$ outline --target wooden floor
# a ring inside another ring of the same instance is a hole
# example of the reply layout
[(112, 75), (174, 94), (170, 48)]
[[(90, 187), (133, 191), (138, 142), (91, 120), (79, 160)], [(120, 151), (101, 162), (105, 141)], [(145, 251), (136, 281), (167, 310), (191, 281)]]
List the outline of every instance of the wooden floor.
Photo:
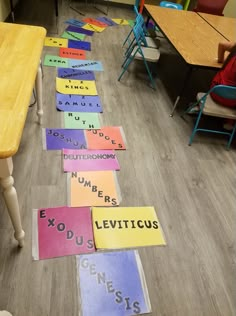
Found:
[[(188, 117), (185, 122), (178, 116), (185, 103), (183, 101), (174, 117), (170, 119), (169, 114), (187, 67), (165, 41), (161, 38), (161, 59), (155, 67), (157, 90), (153, 91), (148, 85), (148, 79), (142, 63), (133, 65), (120, 82), (117, 81), (123, 54), (121, 43), (130, 28), (126, 26), (110, 27), (101, 34), (96, 34), (91, 38), (92, 50), (86, 58), (103, 61), (104, 72), (96, 74), (97, 87), (105, 110), (102, 116), (104, 125), (123, 125), (128, 145), (127, 151), (117, 153), (121, 168), (118, 177), (123, 199), (121, 206), (146, 206), (153, 205), (157, 211), (167, 240), (167, 246), (143, 248), (139, 250), (144, 268), (152, 307), (152, 316), (236, 316), (236, 259), (235, 255), (236, 207), (236, 147), (235, 142), (229, 152), (225, 150), (226, 139), (221, 137), (198, 135), (190, 148), (187, 144), (194, 120)], [(37, 119), (34, 106), (29, 111), (20, 148), (14, 159), (15, 167), (14, 171), (15, 185), (18, 191), (23, 225), (26, 232), (26, 243), (24, 248), (19, 250), (14, 239), (12, 227), (3, 201), (0, 196), (0, 310), (5, 309), (9, 311), (15, 316), (79, 316), (80, 303), (77, 295), (75, 256), (33, 262), (31, 258), (32, 208), (59, 206), (66, 204), (66, 177), (61, 170), (61, 153), (57, 151), (47, 152), (42, 150), (41, 128), (36, 123)], [(65, 27), (64, 21), (68, 18), (83, 18), (69, 7), (67, 1), (60, 2), (60, 15), (57, 27), (54, 15), (53, 1), (43, 0), (28, 1), (21, 1), (16, 13), (16, 21), (19, 23), (44, 25), (48, 30), (48, 35), (57, 36), (57, 30), (61, 34)], [(55, 111), (55, 85), (56, 69), (44, 67), (44, 118), (43, 127), (61, 127), (61, 114)], [(197, 71), (193, 75), (188, 87), (185, 102), (190, 101), (198, 90), (208, 87), (213, 72)], [(108, 16), (112, 18), (133, 18), (133, 10), (110, 6)], [(91, 6), (86, 7), (78, 0), (72, 4), (92, 18), (103, 15)], [(56, 49), (45, 48), (44, 53), (56, 53)]]

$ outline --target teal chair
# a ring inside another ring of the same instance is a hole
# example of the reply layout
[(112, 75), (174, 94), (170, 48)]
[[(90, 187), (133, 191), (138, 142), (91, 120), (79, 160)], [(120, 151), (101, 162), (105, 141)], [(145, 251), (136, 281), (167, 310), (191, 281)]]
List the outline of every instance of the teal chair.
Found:
[[(137, 7), (135, 6), (134, 5), (134, 10), (136, 15), (135, 24), (135, 25), (140, 24), (143, 29), (144, 36), (143, 39), (143, 46), (154, 48), (158, 48), (160, 45), (160, 41), (156, 39), (146, 35), (148, 35), (148, 33), (146, 27), (145, 22), (142, 15), (138, 13)], [(133, 40), (133, 29), (131, 29), (129, 33), (125, 39), (122, 46), (123, 48), (128, 42), (129, 46), (130, 44)]]
[[(200, 109), (197, 118), (196, 122), (189, 140), (189, 145), (191, 145), (195, 136), (198, 131), (214, 133), (219, 134), (226, 135), (230, 138), (227, 143), (227, 149), (229, 149), (232, 141), (235, 134), (236, 126), (236, 108), (228, 107), (223, 106), (217, 103), (212, 99), (210, 94), (213, 93), (226, 99), (235, 100), (236, 105), (236, 87), (221, 85), (217, 85), (212, 88), (206, 93), (198, 93), (197, 97), (197, 101), (187, 108), (187, 110), (183, 113), (193, 113), (193, 109), (198, 105)], [(227, 119), (231, 119), (235, 121), (232, 131), (225, 131), (210, 129), (200, 128), (198, 127), (203, 114), (205, 115)]]
[(125, 55), (125, 59), (122, 65), (123, 68), (121, 73), (119, 77), (118, 76), (118, 81), (120, 81), (125, 72), (128, 68), (131, 63), (134, 59), (141, 60), (143, 61), (153, 88), (154, 90), (155, 88), (155, 84), (150, 70), (148, 64), (148, 62), (156, 62), (158, 61), (160, 57), (160, 53), (158, 49), (143, 46), (143, 43), (145, 36), (143, 29), (141, 24), (135, 24), (132, 30), (134, 38), (133, 39), (130, 43)]

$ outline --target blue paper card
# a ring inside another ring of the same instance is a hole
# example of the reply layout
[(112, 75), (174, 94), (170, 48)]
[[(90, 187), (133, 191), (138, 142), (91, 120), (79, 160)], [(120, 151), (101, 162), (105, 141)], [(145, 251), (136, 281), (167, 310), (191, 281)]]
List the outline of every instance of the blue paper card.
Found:
[(68, 95), (64, 94), (56, 93), (56, 105), (57, 109), (61, 111), (72, 112), (89, 112), (100, 113), (103, 111), (99, 96), (90, 96), (72, 95)]
[(77, 60), (69, 59), (68, 63), (68, 67), (70, 68), (77, 69), (89, 70), (94, 71), (103, 71), (103, 67), (101, 62), (100, 61), (86, 60)]
[(87, 23), (74, 19), (69, 19), (65, 21), (66, 24), (75, 25), (73, 26), (81, 27), (85, 25)]
[(83, 130), (65, 129), (53, 129), (45, 128), (47, 129), (42, 129), (43, 133), (43, 148), (47, 150), (53, 150), (72, 149), (86, 149), (87, 147), (85, 136)]
[(109, 26), (117, 26), (117, 24), (113, 21), (110, 19), (106, 17), (99, 17), (95, 19), (99, 21), (100, 21), (108, 25)]
[(95, 76), (93, 71), (85, 70), (80, 70), (69, 68), (58, 68), (58, 76), (59, 78), (70, 79), (86, 80), (90, 80), (94, 81), (95, 80)]
[(88, 30), (78, 27), (71, 25), (69, 25), (66, 29), (66, 31), (79, 33), (82, 34), (89, 35), (87, 36), (91, 36), (95, 33), (92, 31)]
[(72, 40), (68, 40), (68, 48), (82, 49), (83, 50), (91, 51), (91, 44), (90, 42), (82, 41)]
[(151, 309), (148, 293), (140, 259), (137, 251), (128, 251), (99, 253), (88, 255), (77, 256), (77, 270), (80, 274), (76, 281), (79, 283), (80, 289), (82, 308), (82, 315), (85, 316), (97, 315), (108, 316), (128, 316), (146, 313), (150, 313)]

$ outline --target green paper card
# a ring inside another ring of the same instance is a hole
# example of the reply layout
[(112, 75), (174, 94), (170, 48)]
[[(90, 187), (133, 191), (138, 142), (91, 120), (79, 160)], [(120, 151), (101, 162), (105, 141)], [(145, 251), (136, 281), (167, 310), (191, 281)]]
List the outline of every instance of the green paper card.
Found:
[(45, 55), (44, 64), (46, 66), (52, 66), (56, 67), (67, 68), (69, 67), (68, 63), (68, 59), (67, 58), (63, 58), (58, 56), (50, 55)]
[(86, 35), (74, 32), (68, 31), (64, 31), (64, 33), (60, 36), (63, 38), (74, 40), (84, 40), (85, 36)]
[(134, 26), (135, 22), (134, 20), (128, 20), (129, 25), (132, 27)]
[(101, 126), (98, 113), (89, 113), (71, 112), (64, 112), (64, 125), (66, 129), (99, 129), (102, 127)]

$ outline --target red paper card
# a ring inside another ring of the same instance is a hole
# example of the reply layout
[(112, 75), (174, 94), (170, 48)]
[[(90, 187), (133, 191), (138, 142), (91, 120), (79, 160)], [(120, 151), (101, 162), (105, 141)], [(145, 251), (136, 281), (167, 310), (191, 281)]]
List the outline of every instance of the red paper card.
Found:
[(92, 18), (87, 18), (82, 21), (84, 22), (95, 25), (96, 26), (100, 27), (104, 28), (102, 27), (107, 27), (108, 25), (102, 22)]
[(60, 48), (59, 52), (59, 56), (62, 57), (66, 58), (79, 59), (83, 60), (86, 59), (85, 51), (83, 50), (71, 48)]
[(98, 130), (86, 130), (85, 133), (86, 138), (87, 142), (87, 148), (90, 149), (114, 149), (122, 150), (126, 149), (126, 143), (125, 138), (122, 127), (112, 126), (108, 126), (110, 127), (104, 127)]
[(33, 233), (33, 257), (35, 260), (79, 254), (95, 252), (94, 245), (91, 216), (91, 212), (89, 207), (77, 207), (73, 208), (64, 206), (65, 207), (46, 208), (44, 209), (34, 210), (33, 217), (33, 231), (35, 235)]

